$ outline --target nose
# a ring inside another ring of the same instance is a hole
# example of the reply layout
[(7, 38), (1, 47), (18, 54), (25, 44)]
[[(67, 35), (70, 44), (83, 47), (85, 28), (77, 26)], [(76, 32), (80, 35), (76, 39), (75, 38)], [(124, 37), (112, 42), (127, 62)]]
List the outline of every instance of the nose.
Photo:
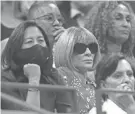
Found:
[(130, 22), (128, 22), (125, 18), (123, 21), (123, 27), (128, 28), (130, 27)]
[(34, 40), (33, 46), (34, 45), (39, 44), (37, 40)]
[(60, 23), (58, 19), (55, 19), (53, 23), (54, 26), (56, 26), (60, 25)]
[(88, 49), (90, 48), (86, 48), (85, 54), (90, 56), (92, 54), (90, 50)]
[(123, 81), (128, 84), (128, 82), (129, 84), (131, 80), (130, 79), (128, 75), (126, 74), (124, 74), (124, 80)]

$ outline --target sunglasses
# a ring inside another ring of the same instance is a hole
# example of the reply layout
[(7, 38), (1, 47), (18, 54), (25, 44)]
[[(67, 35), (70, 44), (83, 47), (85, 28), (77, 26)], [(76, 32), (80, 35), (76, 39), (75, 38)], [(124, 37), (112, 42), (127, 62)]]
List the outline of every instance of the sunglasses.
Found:
[(79, 54), (83, 54), (86, 50), (88, 47), (89, 49), (90, 50), (92, 54), (96, 54), (98, 50), (98, 45), (95, 43), (93, 43), (86, 45), (82, 43), (76, 43), (74, 47), (74, 52)]

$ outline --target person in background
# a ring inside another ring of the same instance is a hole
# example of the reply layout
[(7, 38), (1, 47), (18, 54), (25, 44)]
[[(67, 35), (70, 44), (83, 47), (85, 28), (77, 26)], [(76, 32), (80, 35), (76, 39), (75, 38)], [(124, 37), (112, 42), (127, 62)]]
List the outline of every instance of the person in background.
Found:
[(31, 0), (33, 1), (15, 1), (14, 4), (14, 14), (16, 18), (21, 18), (25, 20), (27, 20), (27, 18), (28, 12), (30, 8), (32, 5), (36, 0)]
[(30, 7), (34, 2), (35, 1), (2, 1), (1, 4), (2, 5), (1, 10), (1, 53), (5, 47), (9, 37), (14, 29), (15, 28), (21, 23), (26, 20), (27, 20), (27, 14)]
[[(1, 6), (1, 40), (3, 40), (9, 37), (16, 26), (19, 24), (23, 21), (24, 21), (22, 18), (18, 17), (16, 19), (16, 16), (14, 12), (15, 12), (15, 7), (17, 7), (16, 1), (12, 2), (14, 1), (2, 1), (1, 4), (2, 8)], [(19, 12), (20, 16), (22, 13), (23, 12)], [(16, 11), (17, 12), (18, 12), (17, 8)]]
[[(31, 20), (32, 21), (26, 21), (17, 26), (10, 36), (5, 48), (2, 54), (2, 64), (1, 81), (4, 82), (10, 82), (27, 83), (30, 85), (34, 85), (38, 86), (40, 84), (63, 85), (64, 87), (64, 81), (60, 77), (56, 69), (52, 68), (52, 62), (53, 64), (52, 55), (52, 50), (47, 36), (42, 27), (36, 22)], [(1, 90), (3, 92), (13, 96), (30, 104), (36, 106), (40, 108), (40, 107), (52, 112), (56, 111), (61, 113), (72, 112), (72, 100), (69, 92), (48, 92), (41, 90), (40, 92), (38, 89), (34, 88), (24, 89), (24, 90), (16, 88), (12, 89), (2, 87)], [(2, 109), (11, 110), (24, 110), (23, 108), (19, 106), (8, 101), (2, 99), (1, 103), (1, 107)]]
[(64, 20), (64, 18), (62, 17), (60, 12), (55, 2), (53, 1), (37, 1), (34, 3), (33, 4), (29, 10), (28, 15), (28, 19), (31, 20), (31, 19), (38, 20), (42, 21), (44, 23), (40, 26), (43, 26), (44, 31), (46, 32), (49, 39), (49, 41), (51, 45), (52, 48), (53, 46), (53, 45), (58, 39), (62, 32), (63, 34), (64, 30), (63, 26)]
[(60, 74), (65, 81), (65, 85), (70, 87), (70, 86), (76, 89), (77, 91), (77, 99), (78, 101), (80, 114), (84, 114), (88, 113), (90, 109), (94, 106), (95, 106), (95, 84), (94, 82), (87, 79), (87, 72), (90, 71), (94, 71), (96, 66), (98, 63), (100, 59), (100, 51), (98, 43), (94, 35), (86, 29), (84, 28), (78, 27), (80, 28), (75, 27), (71, 27), (67, 29), (66, 29), (57, 42), (56, 42), (54, 54), (54, 61), (57, 69)]
[[(42, 25), (43, 27), (43, 28), (47, 35), (48, 36), (51, 48), (53, 47), (53, 45), (58, 39), (61, 34), (62, 32), (63, 34), (64, 28), (62, 26), (64, 22), (63, 20), (64, 20), (60, 13), (60, 12), (56, 4), (54, 3), (56, 2), (50, 1), (35, 1), (31, 6), (28, 11), (27, 16), (27, 20), (35, 20), (39, 22), (38, 19), (39, 20), (43, 22), (41, 24), (39, 23), (41, 27)], [(5, 41), (4, 44), (4, 46), (2, 48), (4, 49), (4, 47), (5, 46), (7, 41)]]
[[(130, 63), (126, 57), (119, 53), (111, 53), (113, 54), (108, 54), (104, 55), (102, 59), (97, 66), (96, 71), (95, 80), (97, 85), (97, 89), (110, 89), (127, 91), (135, 91), (135, 78), (132, 64), (135, 64), (135, 63)], [(132, 95), (130, 94), (125, 94), (119, 93), (113, 92), (115, 93), (104, 93), (102, 96), (103, 103), (102, 106), (102, 111), (105, 112), (107, 113), (105, 114), (134, 114), (135, 110), (135, 101)], [(90, 114), (96, 114), (96, 109), (94, 106), (89, 113)]]
[(58, 7), (59, 8), (61, 13), (65, 20), (64, 24), (63, 25), (65, 29), (66, 27), (66, 29), (72, 26), (78, 26), (77, 21), (76, 20), (71, 18), (70, 16), (71, 12), (70, 13), (71, 9), (71, 1), (56, 1), (56, 3)]
[(103, 1), (101, 2), (100, 2), (91, 9), (89, 13), (89, 17), (88, 21), (85, 26), (86, 28), (94, 34), (98, 41), (101, 48), (101, 53), (104, 54), (115, 52), (120, 52), (124, 54), (126, 56), (130, 58), (134, 59), (133, 54), (133, 48), (135, 44), (134, 43), (134, 32), (135, 32), (133, 28), (133, 12), (129, 4), (123, 1)]
[(64, 27), (67, 28), (71, 27), (72, 26), (77, 26), (84, 27), (85, 23), (87, 19), (87, 15), (88, 13), (95, 4), (99, 2), (100, 1), (56, 1), (56, 3), (57, 3), (61, 13), (63, 16), (65, 20)]

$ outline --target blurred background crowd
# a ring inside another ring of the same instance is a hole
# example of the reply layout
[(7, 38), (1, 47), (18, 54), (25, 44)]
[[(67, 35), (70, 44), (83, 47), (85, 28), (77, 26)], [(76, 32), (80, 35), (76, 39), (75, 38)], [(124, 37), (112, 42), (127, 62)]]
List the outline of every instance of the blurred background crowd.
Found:
[[(135, 1), (61, 1), (36, 1), (1, 1), (1, 66), (2, 82), (12, 82), (27, 83), (31, 85), (35, 85), (46, 84), (66, 86), (75, 88), (77, 92), (77, 100), (80, 114), (96, 114), (96, 109), (95, 111), (96, 103), (95, 90), (100, 88), (104, 89), (105, 88), (130, 91), (135, 91)], [(56, 110), (63, 113), (68, 112), (73, 112), (73, 102), (70, 98), (70, 93), (66, 92), (61, 92), (57, 93), (53, 92), (47, 93), (43, 91), (39, 91), (35, 88), (31, 88), (23, 91), (18, 89), (12, 90), (8, 88), (2, 87), (2, 92), (6, 93), (20, 99), (25, 101), (30, 104), (40, 107), (53, 112)], [(105, 94), (102, 96), (103, 100), (102, 111), (104, 111), (108, 114), (112, 114), (116, 113), (121, 114), (133, 114), (135, 110), (135, 96), (130, 95), (112, 94)], [(2, 100), (2, 109), (25, 110), (4, 100)]]

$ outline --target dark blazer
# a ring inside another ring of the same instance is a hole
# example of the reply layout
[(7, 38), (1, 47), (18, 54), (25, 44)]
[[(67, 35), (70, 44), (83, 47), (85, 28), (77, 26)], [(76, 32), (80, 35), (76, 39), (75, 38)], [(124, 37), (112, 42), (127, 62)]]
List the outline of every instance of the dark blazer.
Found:
[[(41, 105), (40, 103), (41, 108), (45, 109), (49, 111), (54, 112), (55, 108), (57, 111), (58, 112), (62, 113), (71, 112), (72, 112), (73, 100), (72, 100), (70, 95), (73, 95), (69, 92), (58, 92), (56, 93), (57, 92), (42, 91), (44, 90), (40, 91), (40, 99), (41, 99), (40, 101)], [(1, 91), (17, 98), (21, 100), (26, 101), (27, 91), (27, 90), (18, 89), (14, 89), (4, 88), (2, 86)], [(12, 110), (26, 110), (21, 107), (15, 104), (5, 100), (1, 99), (1, 109)], [(18, 82), (15, 77), (13, 72), (10, 70), (8, 71), (2, 71), (1, 74), (2, 75), (1, 80), (5, 82), (5, 81), (8, 82)], [(70, 108), (70, 111), (69, 110)]]

